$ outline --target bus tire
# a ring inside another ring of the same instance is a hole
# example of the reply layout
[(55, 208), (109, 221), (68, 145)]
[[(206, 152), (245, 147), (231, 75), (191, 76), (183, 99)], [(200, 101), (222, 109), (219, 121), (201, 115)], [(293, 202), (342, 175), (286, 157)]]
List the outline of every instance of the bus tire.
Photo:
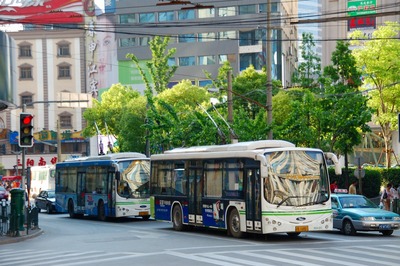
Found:
[(68, 211), (70, 218), (75, 218), (77, 217), (74, 211), (74, 204), (72, 199), (71, 198), (68, 202)]
[(243, 237), (244, 233), (240, 230), (240, 216), (237, 210), (238, 209), (233, 209), (229, 212), (228, 225), (228, 233), (234, 237), (236, 238), (240, 238)]
[(183, 220), (181, 207), (177, 204), (173, 207), (172, 216), (173, 229), (177, 231), (182, 231), (183, 229)]
[(100, 221), (104, 221), (106, 220), (105, 209), (104, 203), (101, 199), (98, 204), (98, 218)]

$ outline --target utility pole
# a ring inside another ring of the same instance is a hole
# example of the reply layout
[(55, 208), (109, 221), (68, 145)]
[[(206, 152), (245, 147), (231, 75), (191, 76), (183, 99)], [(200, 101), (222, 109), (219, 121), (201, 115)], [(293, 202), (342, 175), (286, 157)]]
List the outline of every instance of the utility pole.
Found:
[(227, 95), (228, 115), (227, 119), (228, 121), (227, 125), (228, 124), (230, 131), (230, 137), (231, 143), (236, 143), (238, 142), (238, 138), (236, 134), (235, 135), (232, 129), (231, 129), (229, 125), (233, 125), (233, 106), (232, 87), (232, 74), (231, 70), (229, 70), (227, 79), (228, 83)]
[[(272, 68), (272, 62), (271, 57), (272, 59), (271, 38), (271, 0), (269, 0), (267, 4), (267, 18), (266, 49), (266, 55), (267, 77), (266, 92), (267, 98), (266, 102), (267, 116), (267, 127), (271, 127), (272, 123)], [(273, 133), (271, 128), (268, 129), (267, 139), (272, 140), (273, 138)]]

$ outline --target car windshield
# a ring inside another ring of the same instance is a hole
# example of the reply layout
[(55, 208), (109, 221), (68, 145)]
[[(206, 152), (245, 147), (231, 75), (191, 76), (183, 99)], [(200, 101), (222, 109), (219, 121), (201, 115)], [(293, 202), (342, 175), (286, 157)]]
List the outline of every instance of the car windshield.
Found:
[(361, 196), (356, 196), (358, 197), (339, 197), (339, 200), (343, 208), (377, 208), (378, 206), (374, 203), (365, 197)]
[(53, 191), (48, 191), (48, 198), (55, 198), (55, 192)]

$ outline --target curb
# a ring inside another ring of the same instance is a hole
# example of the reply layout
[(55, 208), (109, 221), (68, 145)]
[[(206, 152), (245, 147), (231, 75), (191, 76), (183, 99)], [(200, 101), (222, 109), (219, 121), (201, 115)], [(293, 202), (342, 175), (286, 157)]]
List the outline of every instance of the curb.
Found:
[(43, 230), (39, 228), (40, 229), (36, 230), (30, 234), (29, 235), (25, 235), (17, 237), (13, 237), (9, 236), (0, 237), (0, 246), (4, 244), (8, 244), (15, 243), (27, 240), (38, 236), (42, 234), (43, 232)]

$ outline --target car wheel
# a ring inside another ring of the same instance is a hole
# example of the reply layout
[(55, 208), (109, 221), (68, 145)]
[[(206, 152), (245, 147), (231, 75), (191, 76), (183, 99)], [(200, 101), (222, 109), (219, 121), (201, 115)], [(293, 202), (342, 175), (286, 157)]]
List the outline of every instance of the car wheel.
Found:
[(388, 230), (384, 231), (381, 231), (382, 235), (384, 236), (388, 236), (392, 235), (394, 231), (392, 230)]
[(183, 224), (182, 211), (179, 205), (175, 205), (173, 209), (172, 216), (173, 229), (177, 231), (182, 231), (183, 229)]
[(347, 220), (346, 220), (343, 222), (342, 231), (345, 235), (355, 235), (356, 233), (356, 232), (353, 225), (352, 225), (351, 221)]
[(52, 206), (51, 205), (47, 205), (46, 208), (47, 214), (51, 214), (52, 212)]
[(243, 237), (244, 233), (240, 231), (240, 216), (237, 210), (235, 209), (234, 209), (229, 213), (228, 226), (228, 231), (232, 236), (236, 238), (239, 238)]

